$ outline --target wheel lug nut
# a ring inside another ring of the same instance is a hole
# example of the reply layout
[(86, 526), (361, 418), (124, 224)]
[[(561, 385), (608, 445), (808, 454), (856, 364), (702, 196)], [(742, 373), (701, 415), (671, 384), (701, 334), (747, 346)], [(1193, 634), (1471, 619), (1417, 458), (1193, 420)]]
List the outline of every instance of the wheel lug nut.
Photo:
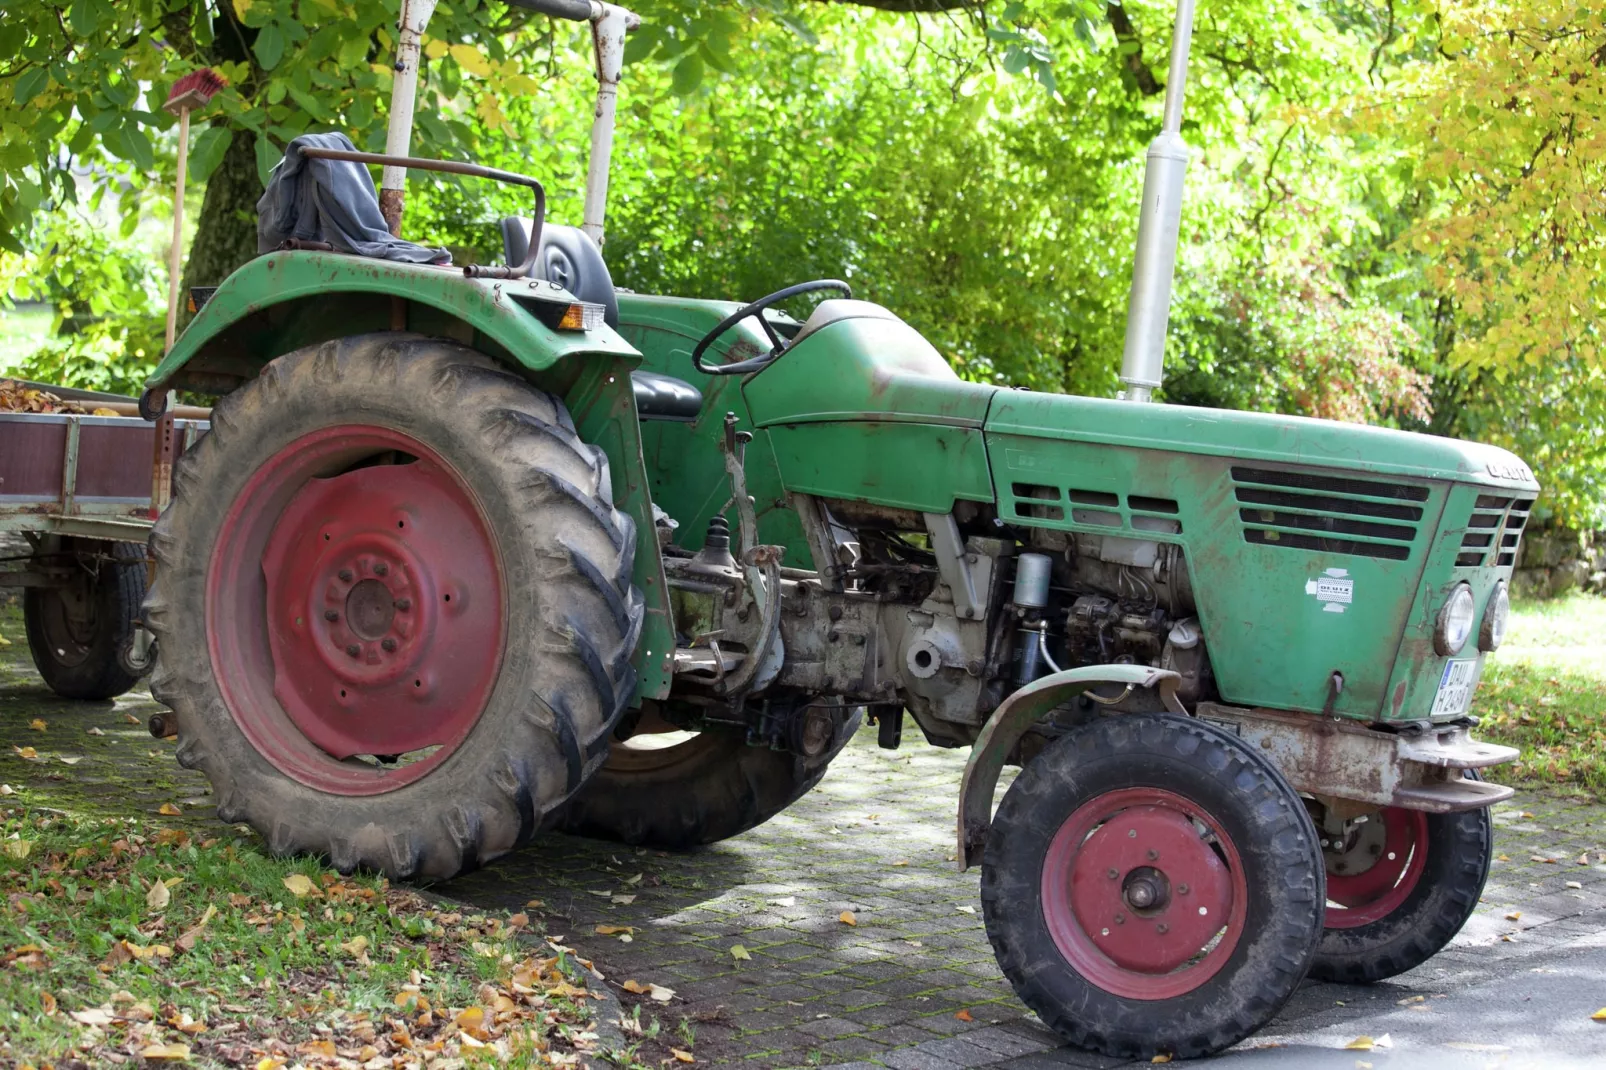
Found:
[(349, 569), (341, 569), (338, 573), (339, 579), (345, 582), (350, 582), (353, 578), (353, 572)]
[(356, 644), (350, 644), (344, 649), (349, 656), (354, 658), (359, 656), (361, 652), (360, 646)]
[(378, 576), (385, 576), (388, 572), (388, 566), (383, 562), (378, 562), (373, 567), (373, 572)]
[(396, 639), (387, 637), (382, 640), (381, 644), (382, 648), (388, 652), (396, 650), (397, 646)]
[(326, 621), (335, 622), (339, 620), (339, 614), (336, 610), (330, 609), (324, 611), (324, 617)]
[(410, 599), (406, 598), (400, 598), (395, 603), (395, 608), (400, 611), (404, 612), (410, 610), (412, 604)]

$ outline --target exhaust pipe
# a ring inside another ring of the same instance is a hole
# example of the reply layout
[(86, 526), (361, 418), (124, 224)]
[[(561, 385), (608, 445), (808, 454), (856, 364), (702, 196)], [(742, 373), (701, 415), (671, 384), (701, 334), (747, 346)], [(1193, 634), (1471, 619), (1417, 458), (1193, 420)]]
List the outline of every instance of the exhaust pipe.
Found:
[(1178, 0), (1162, 128), (1148, 149), (1120, 380), (1125, 384), (1124, 400), (1151, 402), (1153, 390), (1161, 384), (1188, 152), (1188, 148), (1180, 133), (1187, 68), (1196, 0)]

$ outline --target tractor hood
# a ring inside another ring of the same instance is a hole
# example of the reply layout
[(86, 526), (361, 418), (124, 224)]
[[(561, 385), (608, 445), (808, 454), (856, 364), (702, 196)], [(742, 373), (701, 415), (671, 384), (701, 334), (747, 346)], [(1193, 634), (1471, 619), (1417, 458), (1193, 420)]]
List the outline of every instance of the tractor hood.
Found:
[(1449, 438), (1304, 417), (1002, 390), (994, 395), (986, 422), (987, 432), (1200, 454), (1293, 465), (1318, 466), (1352, 471), (1480, 484), (1533, 491), (1539, 490), (1530, 470), (1517, 456), (1500, 448)]

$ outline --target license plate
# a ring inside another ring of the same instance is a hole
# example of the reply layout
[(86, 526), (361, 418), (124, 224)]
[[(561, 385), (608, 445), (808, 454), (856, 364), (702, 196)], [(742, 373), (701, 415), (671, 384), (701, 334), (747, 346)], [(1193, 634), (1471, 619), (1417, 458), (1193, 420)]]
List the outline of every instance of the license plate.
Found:
[(1432, 719), (1460, 717), (1469, 709), (1477, 675), (1477, 659), (1452, 660), (1446, 664), (1431, 712)]

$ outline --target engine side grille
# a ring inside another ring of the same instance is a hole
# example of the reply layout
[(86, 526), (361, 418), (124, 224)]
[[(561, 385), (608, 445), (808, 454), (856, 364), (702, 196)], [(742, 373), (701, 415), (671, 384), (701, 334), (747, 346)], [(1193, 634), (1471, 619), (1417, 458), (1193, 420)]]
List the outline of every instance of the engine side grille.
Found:
[(1529, 498), (1519, 499), (1498, 495), (1480, 495), (1475, 502), (1456, 560), (1456, 567), (1476, 568), (1491, 564), (1495, 567), (1507, 567), (1515, 563), (1522, 532), (1535, 499)]
[(1253, 544), (1399, 560), (1408, 559), (1417, 536), (1429, 490), (1422, 486), (1307, 473), (1235, 467), (1231, 470), (1245, 541)]

